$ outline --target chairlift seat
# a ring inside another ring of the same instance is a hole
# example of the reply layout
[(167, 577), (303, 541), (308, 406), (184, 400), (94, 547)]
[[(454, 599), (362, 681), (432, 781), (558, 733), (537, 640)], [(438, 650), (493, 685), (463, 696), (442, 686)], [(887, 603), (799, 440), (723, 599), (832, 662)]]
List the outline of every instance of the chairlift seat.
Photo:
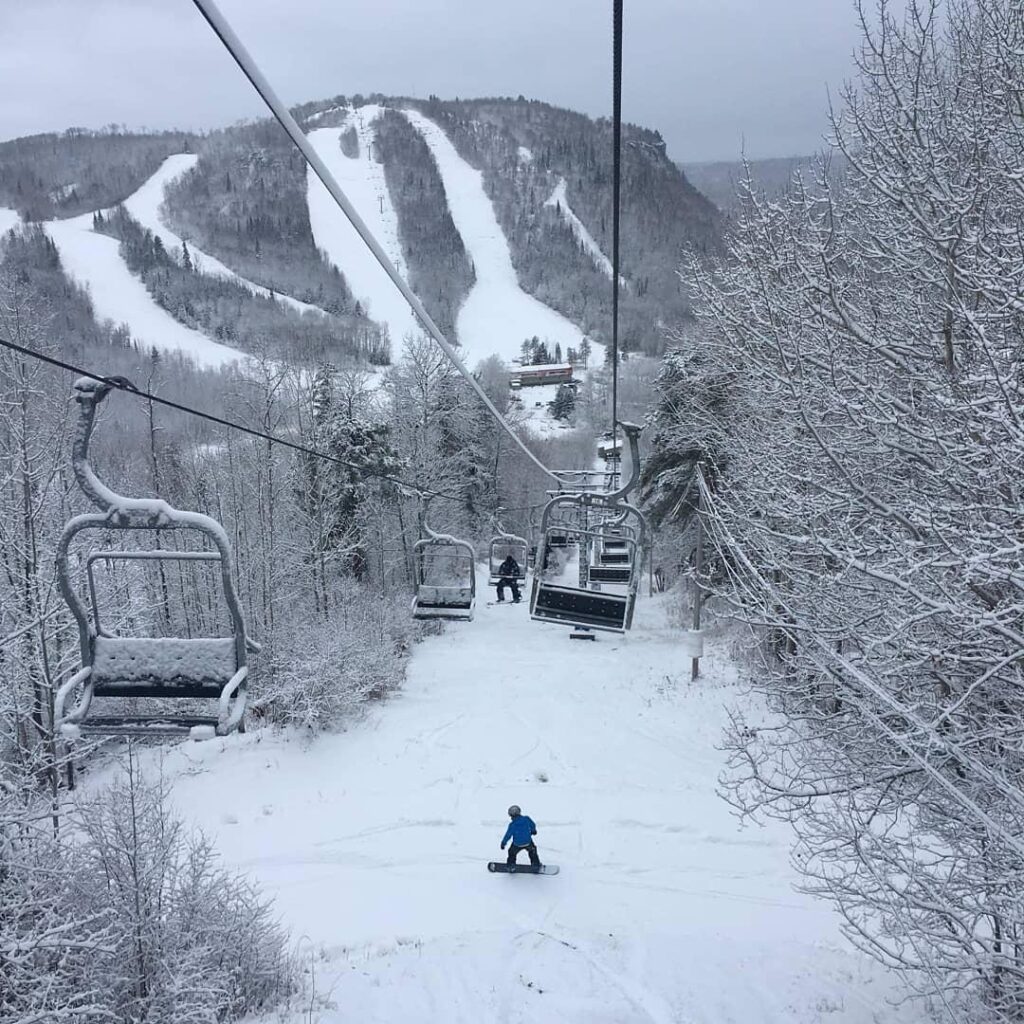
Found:
[(92, 677), (96, 696), (218, 697), (239, 669), (236, 644), (234, 638), (126, 638), (99, 636), (94, 639)]
[(590, 566), (588, 572), (589, 582), (596, 583), (629, 585), (632, 575), (632, 569), (627, 566)]
[(600, 561), (602, 566), (616, 566), (629, 564), (632, 561), (630, 552), (624, 546), (622, 550), (609, 550), (606, 548), (600, 552)]
[(475, 605), (475, 596), (471, 587), (450, 587), (423, 585), (418, 586), (413, 603), (413, 617), (419, 619), (442, 618), (472, 620)]
[(534, 589), (530, 618), (541, 621), (550, 621), (583, 626), (615, 632), (624, 632), (628, 622), (630, 600), (628, 596), (587, 591), (540, 582)]

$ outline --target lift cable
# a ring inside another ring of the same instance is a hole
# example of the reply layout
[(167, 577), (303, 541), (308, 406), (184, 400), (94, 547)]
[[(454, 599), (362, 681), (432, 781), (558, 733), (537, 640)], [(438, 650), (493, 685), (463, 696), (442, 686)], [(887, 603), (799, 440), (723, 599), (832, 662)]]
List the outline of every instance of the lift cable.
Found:
[(281, 101), (213, 0), (193, 0), (195, 5), (261, 97), (376, 259), (406, 300), (426, 332), (433, 338), (484, 403), (487, 409), (516, 444), (538, 468), (551, 478), (559, 480), (558, 474), (544, 465), (519, 436), (494, 405), (476, 379), (468, 370), (453, 347), (427, 312), (418, 298), (393, 264), (321, 159), (286, 107)]
[(310, 447), (174, 401), (135, 386), (125, 378), (104, 376), (54, 357), (47, 355), (0, 337), (0, 346), (53, 366), (108, 385), (121, 391), (176, 410), (296, 451), (306, 455), (352, 469), (374, 478), (390, 482), (410, 492), (456, 502), (464, 502), (465, 497), (431, 489), (391, 475), (370, 470), (365, 466)]
[(613, 0), (613, 199), (612, 222), (612, 446), (617, 441), (618, 417), (617, 409), (618, 393), (618, 374), (620, 266), (620, 195), (621, 173), (621, 89), (622, 67), (623, 0)]

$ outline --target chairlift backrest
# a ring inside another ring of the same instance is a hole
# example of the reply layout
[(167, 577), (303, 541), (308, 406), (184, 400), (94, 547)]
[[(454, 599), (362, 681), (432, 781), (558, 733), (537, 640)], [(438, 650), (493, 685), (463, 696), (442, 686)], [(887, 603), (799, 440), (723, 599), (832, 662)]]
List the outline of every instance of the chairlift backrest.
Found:
[(412, 604), (413, 617), (419, 619), (472, 619), (475, 605), (476, 584), (475, 567), (475, 551), (470, 543), (449, 535), (437, 534), (425, 525), (428, 536), (416, 542), (413, 549), (416, 589)]
[(501, 578), (500, 567), (510, 555), (518, 567), (512, 578), (519, 579), (526, 579), (529, 545), (525, 538), (505, 533), (497, 534), (491, 541), (489, 549), (489, 583), (494, 586)]
[[(89, 446), (98, 406), (115, 385), (82, 377), (74, 386), (80, 414), (72, 454), (75, 477), (81, 490), (99, 511), (75, 516), (66, 525), (57, 544), (56, 561), (59, 588), (78, 626), (81, 667), (58, 691), (55, 713), (58, 726), (86, 724), (93, 697), (123, 696), (217, 698), (220, 706), (216, 718), (115, 716), (95, 725), (98, 732), (176, 733), (201, 723), (222, 735), (241, 727), (246, 701), (248, 639), (244, 619), (232, 579), (232, 555), (227, 535), (219, 522), (203, 514), (176, 509), (160, 499), (134, 499), (117, 494), (100, 481), (89, 463)], [(178, 638), (161, 636), (115, 637), (102, 624), (93, 567), (97, 561), (198, 561), (217, 565), (230, 625), (229, 637)], [(72, 580), (68, 552), (73, 539), (90, 531), (150, 531), (161, 539), (166, 531), (196, 534), (210, 546), (202, 551), (176, 549), (96, 550), (85, 558), (89, 604), (88, 609)], [(64, 706), (76, 691), (81, 691), (73, 707), (65, 713)], [(120, 377), (115, 382), (131, 386)]]

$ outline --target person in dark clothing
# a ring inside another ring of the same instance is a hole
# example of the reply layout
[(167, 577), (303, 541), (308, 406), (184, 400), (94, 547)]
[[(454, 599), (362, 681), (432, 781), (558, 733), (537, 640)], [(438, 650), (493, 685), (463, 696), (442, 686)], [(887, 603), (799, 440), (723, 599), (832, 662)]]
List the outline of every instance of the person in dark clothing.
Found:
[(538, 869), (542, 867), (533, 837), (537, 832), (536, 825), (530, 817), (522, 814), (520, 807), (512, 804), (507, 811), (511, 820), (500, 846), (502, 850), (509, 844), (507, 862), (510, 871), (515, 870), (518, 853), (523, 849), (527, 851), (532, 869)]
[(504, 602), (504, 593), (506, 585), (511, 588), (513, 603), (519, 603), (521, 598), (518, 581), (521, 576), (521, 570), (515, 558), (510, 553), (499, 566), (498, 572), (497, 595), (497, 602)]

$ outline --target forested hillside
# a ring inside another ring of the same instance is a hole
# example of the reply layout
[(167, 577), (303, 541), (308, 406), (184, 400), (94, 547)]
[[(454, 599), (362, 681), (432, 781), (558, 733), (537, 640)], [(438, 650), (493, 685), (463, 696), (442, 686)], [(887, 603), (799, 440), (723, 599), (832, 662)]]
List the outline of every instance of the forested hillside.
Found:
[(354, 302), (341, 274), (321, 257), (313, 241), (306, 199), (306, 164), (276, 122), (263, 120), (211, 133), (199, 142), (197, 166), (170, 185), (166, 193), (164, 211), (170, 227), (250, 280), (335, 313), (356, 313)]
[(149, 178), (169, 154), (192, 151), (197, 139), (191, 133), (169, 131), (156, 134), (137, 134), (113, 130), (101, 132), (70, 128), (62, 133), (30, 136), (0, 143), (0, 205), (18, 210), (26, 220), (42, 220), (75, 216), (117, 203), (133, 192)]
[[(425, 103), (410, 102), (442, 126), (464, 159), (483, 172), (484, 183), (510, 245), (521, 284), (529, 292), (569, 317), (601, 343), (610, 339), (611, 283), (584, 251), (556, 207), (545, 205), (561, 178), (565, 177), (568, 203), (607, 256), (611, 254), (612, 147), (610, 123), (536, 101), (505, 99), (442, 101), (433, 98)], [(622, 272), (626, 285), (621, 296), (621, 341), (624, 349), (656, 353), (664, 347), (662, 325), (690, 317), (690, 300), (675, 271), (683, 250), (703, 254), (719, 250), (719, 213), (687, 180), (666, 155), (664, 143), (658, 132), (624, 124), (623, 135), (621, 234)]]

